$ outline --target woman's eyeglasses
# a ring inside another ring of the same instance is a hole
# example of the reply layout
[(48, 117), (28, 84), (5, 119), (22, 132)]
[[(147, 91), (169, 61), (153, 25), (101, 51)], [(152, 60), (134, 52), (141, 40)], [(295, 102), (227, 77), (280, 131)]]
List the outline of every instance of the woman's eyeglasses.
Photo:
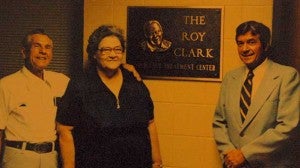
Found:
[(113, 50), (115, 54), (119, 54), (123, 53), (123, 48), (121, 47), (109, 48), (111, 47), (103, 47), (105, 48), (101, 48), (97, 50), (101, 52), (101, 54), (105, 54), (106, 55), (111, 54), (111, 53)]

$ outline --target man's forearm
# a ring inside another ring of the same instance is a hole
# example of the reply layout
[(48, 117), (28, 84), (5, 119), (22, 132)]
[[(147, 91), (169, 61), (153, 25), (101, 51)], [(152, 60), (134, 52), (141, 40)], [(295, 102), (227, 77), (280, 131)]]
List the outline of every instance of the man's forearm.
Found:
[(73, 140), (74, 139), (70, 138), (60, 137), (60, 145), (62, 158), (63, 164), (63, 168), (74, 168), (75, 166), (75, 152)]
[(65, 126), (58, 123), (57, 124), (57, 128), (60, 147), (61, 155), (63, 164), (63, 168), (75, 168), (75, 151), (74, 142), (72, 134), (72, 131), (73, 127), (69, 126)]

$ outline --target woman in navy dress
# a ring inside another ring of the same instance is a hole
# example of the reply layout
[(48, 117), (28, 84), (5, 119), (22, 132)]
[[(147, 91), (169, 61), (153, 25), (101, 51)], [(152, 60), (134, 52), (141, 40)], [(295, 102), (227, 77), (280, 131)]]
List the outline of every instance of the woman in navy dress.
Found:
[(70, 83), (59, 107), (56, 119), (63, 164), (64, 167), (89, 168), (157, 168), (162, 167), (161, 159), (153, 111), (153, 103), (147, 88), (142, 81), (137, 81), (133, 74), (122, 67), (122, 60), (125, 49), (125, 41), (121, 29), (114, 26), (104, 25), (95, 30), (89, 38), (87, 49), (88, 57), (90, 63), (86, 73), (75, 78), (71, 79)]

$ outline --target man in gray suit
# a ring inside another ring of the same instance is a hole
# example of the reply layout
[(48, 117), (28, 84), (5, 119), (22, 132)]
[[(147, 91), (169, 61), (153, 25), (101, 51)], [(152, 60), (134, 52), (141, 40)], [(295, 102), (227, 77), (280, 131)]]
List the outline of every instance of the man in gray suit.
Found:
[(236, 40), (239, 56), (245, 65), (226, 74), (223, 80), (218, 103), (216, 107), (213, 124), (214, 137), (223, 162), (224, 167), (241, 168), (270, 168), (295, 168), (295, 148), (294, 143), (297, 136), (298, 129), (300, 102), (300, 91), (299, 74), (294, 68), (278, 64), (269, 59), (270, 53), (270, 29), (263, 24), (255, 21), (248, 21), (239, 25), (236, 30)]

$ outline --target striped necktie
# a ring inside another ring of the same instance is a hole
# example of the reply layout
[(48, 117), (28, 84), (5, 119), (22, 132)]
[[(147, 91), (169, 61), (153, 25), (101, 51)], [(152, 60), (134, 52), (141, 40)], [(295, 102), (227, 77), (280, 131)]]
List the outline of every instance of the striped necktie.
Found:
[(252, 80), (254, 76), (253, 71), (251, 70), (248, 71), (247, 77), (243, 85), (241, 90), (240, 105), (240, 110), (242, 122), (244, 122), (245, 119), (250, 105), (251, 104), (251, 100), (252, 84)]

